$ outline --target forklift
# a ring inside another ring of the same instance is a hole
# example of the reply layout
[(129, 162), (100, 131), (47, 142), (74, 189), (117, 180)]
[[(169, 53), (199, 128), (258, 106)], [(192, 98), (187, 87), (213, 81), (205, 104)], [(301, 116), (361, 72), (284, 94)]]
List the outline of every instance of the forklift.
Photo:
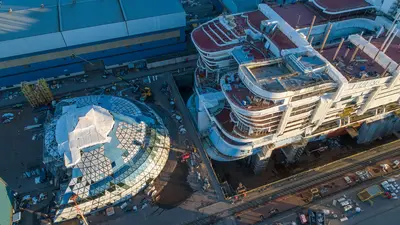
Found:
[(141, 102), (145, 102), (148, 98), (152, 96), (152, 93), (150, 88), (149, 87), (145, 87), (145, 88), (141, 90), (141, 95), (140, 100)]

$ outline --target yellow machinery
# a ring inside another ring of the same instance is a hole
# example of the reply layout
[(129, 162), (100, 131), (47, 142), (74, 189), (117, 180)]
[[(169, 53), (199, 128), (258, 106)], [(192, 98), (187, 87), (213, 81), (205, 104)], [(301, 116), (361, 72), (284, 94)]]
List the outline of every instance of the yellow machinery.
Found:
[(51, 91), (47, 83), (44, 79), (39, 79), (36, 84), (32, 84), (24, 83), (21, 84), (21, 89), (24, 95), (27, 99), (31, 106), (36, 108), (41, 106), (50, 104), (53, 100), (53, 96)]
[(357, 194), (358, 198), (362, 201), (364, 202), (367, 201), (371, 201), (371, 199), (375, 197), (383, 194), (384, 192), (380, 186), (378, 185), (373, 185), (363, 190)]
[(145, 88), (141, 90), (141, 96), (140, 101), (144, 102), (144, 100), (145, 102), (147, 98), (152, 96), (152, 93), (150, 88), (149, 87), (145, 87)]
[(348, 107), (344, 109), (342, 113), (341, 113), (338, 115), (342, 118), (349, 116), (354, 112), (354, 108), (352, 107)]

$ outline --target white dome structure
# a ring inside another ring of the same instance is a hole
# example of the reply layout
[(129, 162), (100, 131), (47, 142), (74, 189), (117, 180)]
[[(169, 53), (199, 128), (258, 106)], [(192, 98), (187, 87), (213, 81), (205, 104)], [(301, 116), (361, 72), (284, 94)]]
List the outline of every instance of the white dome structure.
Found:
[(54, 218), (55, 223), (75, 218), (77, 214), (71, 196), (77, 196), (77, 203), (81, 211), (85, 214), (106, 208), (111, 204), (116, 204), (130, 198), (147, 186), (148, 182), (157, 178), (167, 162), (170, 145), (169, 134), (161, 119), (152, 109), (141, 103), (136, 104), (125, 99), (111, 96), (86, 96), (61, 101), (56, 106), (54, 114), (45, 125), (45, 143), (44, 162), (52, 173), (60, 177), (60, 173), (66, 176), (65, 180), (60, 181), (60, 190), (56, 198), (59, 207)]

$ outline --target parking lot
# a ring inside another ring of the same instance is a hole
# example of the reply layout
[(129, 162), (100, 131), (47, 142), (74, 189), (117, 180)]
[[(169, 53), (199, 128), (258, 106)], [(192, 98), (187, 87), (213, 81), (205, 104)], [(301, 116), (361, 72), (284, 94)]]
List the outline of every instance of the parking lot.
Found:
[(388, 182), (396, 187), (396, 191), (393, 191), (394, 195), (399, 192), (399, 183), (400, 185), (399, 175), (394, 175), (389, 177), (383, 177), (364, 184), (324, 199), (319, 200), (314, 203), (307, 206), (307, 208), (297, 208), (288, 212), (283, 213), (271, 218), (265, 220), (263, 224), (276, 224), (291, 225), (295, 223), (300, 225), (299, 214), (307, 214), (309, 208), (315, 211), (325, 211), (327, 224), (332, 225), (337, 225), (341, 224), (350, 225), (365, 225), (388, 224), (398, 224), (398, 213), (400, 213), (400, 201), (397, 196), (389, 199), (383, 194), (370, 199), (371, 200), (362, 202), (359, 198), (357, 194), (363, 190), (376, 184), (382, 188), (381, 183), (393, 178), (393, 182)]

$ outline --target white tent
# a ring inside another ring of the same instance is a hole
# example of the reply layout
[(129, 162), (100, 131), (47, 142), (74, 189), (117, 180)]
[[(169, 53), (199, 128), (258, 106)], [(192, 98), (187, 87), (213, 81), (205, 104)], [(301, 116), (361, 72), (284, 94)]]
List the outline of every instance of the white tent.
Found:
[(80, 108), (77, 108), (75, 104), (71, 106), (67, 106), (63, 108), (63, 114), (57, 122), (56, 131), (56, 140), (58, 144), (58, 151), (60, 155), (64, 153), (65, 166), (70, 167), (75, 165), (79, 162), (81, 157), (80, 150), (95, 145), (111, 141), (111, 138), (107, 136), (112, 129), (114, 124), (113, 116), (109, 112), (109, 111), (99, 106), (91, 105)]

